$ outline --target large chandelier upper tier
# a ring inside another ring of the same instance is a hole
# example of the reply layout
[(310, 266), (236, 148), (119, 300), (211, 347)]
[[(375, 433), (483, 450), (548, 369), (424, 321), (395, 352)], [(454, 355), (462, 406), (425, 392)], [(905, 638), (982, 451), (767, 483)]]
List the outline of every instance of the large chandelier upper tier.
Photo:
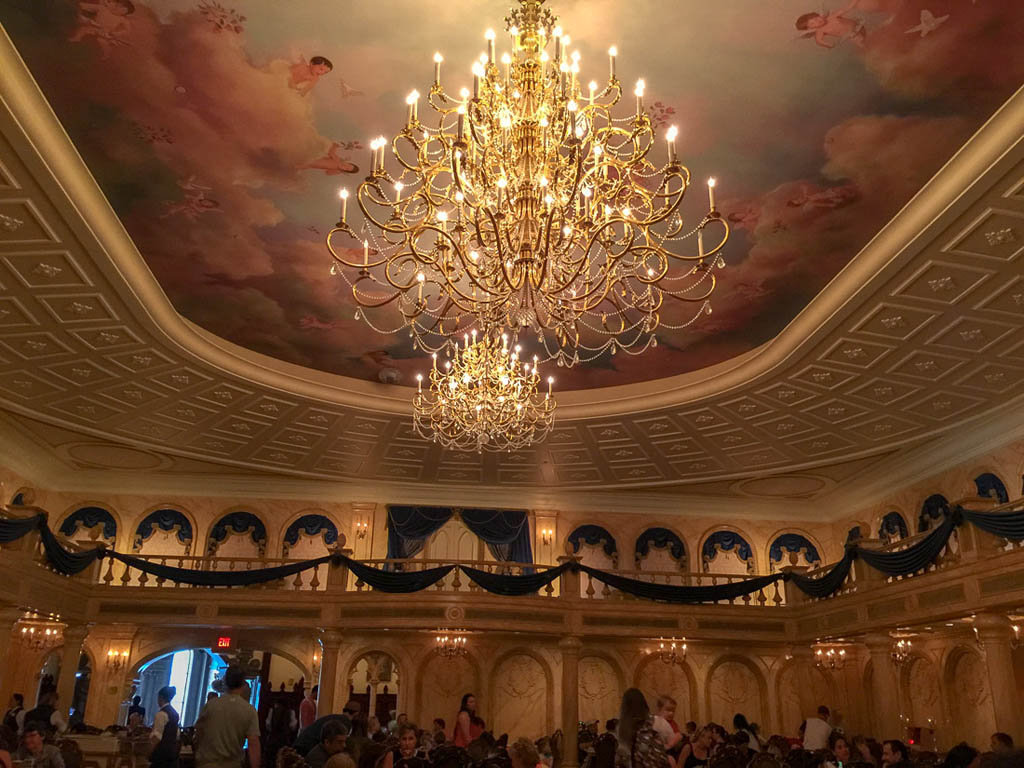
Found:
[(520, 360), (520, 346), (510, 346), (508, 334), (488, 333), (478, 339), (475, 329), (440, 367), (435, 352), (427, 391), (423, 387), (423, 376), (418, 374), (418, 390), (413, 403), (413, 421), (416, 431), (423, 437), (451, 449), (485, 451), (513, 451), (543, 440), (552, 428), (555, 405), (551, 392), (552, 378), (548, 378), (546, 393), (541, 393), (536, 357), (531, 364)]
[[(409, 93), (406, 125), (389, 141), (380, 136), (372, 142), (370, 172), (355, 194), (364, 221), (359, 232), (348, 222), (348, 190), (341, 190), (341, 217), (326, 242), (358, 305), (356, 314), (382, 333), (408, 329), (417, 348), (438, 352), (471, 329), (531, 329), (549, 358), (567, 366), (621, 349), (637, 354), (656, 344), (658, 328), (684, 328), (712, 309), (709, 300), (716, 284), (713, 268), (725, 266), (720, 253), (728, 238), (729, 226), (716, 209), (714, 179), (708, 179), (709, 210), (688, 230), (679, 209), (692, 177), (676, 156), (676, 127), (669, 128), (660, 147), (644, 103), (644, 80), (634, 87), (635, 109), (623, 106), (623, 89), (616, 73), (616, 48), (610, 48), (607, 80), (582, 83), (579, 55), (542, 0), (523, 0), (505, 19), (512, 50), (498, 58), (494, 31), (486, 33), (487, 50), (472, 66), (472, 86), (451, 94), (441, 83), (442, 55), (434, 54), (434, 80), (427, 97), (428, 115), (419, 113), (420, 93)], [(401, 325), (387, 329), (367, 311), (395, 305)], [(666, 311), (666, 300), (692, 307), (682, 312)]]

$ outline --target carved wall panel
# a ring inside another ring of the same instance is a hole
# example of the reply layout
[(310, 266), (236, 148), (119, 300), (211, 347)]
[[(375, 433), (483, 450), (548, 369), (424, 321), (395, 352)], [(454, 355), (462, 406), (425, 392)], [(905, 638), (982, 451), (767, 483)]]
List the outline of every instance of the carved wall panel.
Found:
[(643, 692), (650, 707), (654, 708), (658, 697), (665, 693), (676, 700), (677, 708), (675, 720), (678, 724), (696, 718), (696, 703), (693, 699), (693, 686), (685, 668), (678, 665), (669, 665), (654, 657), (647, 657), (640, 665), (636, 673), (635, 686)]
[(470, 692), (480, 696), (480, 682), (478, 670), (474, 662), (467, 658), (445, 659), (431, 654), (420, 669), (418, 711), (412, 715), (421, 727), (428, 727), (434, 718), (443, 718), (449, 731), (454, 727), (454, 722), (463, 695)]
[(606, 720), (616, 717), (620, 705), (621, 693), (619, 679), (609, 662), (599, 657), (587, 656), (579, 660), (579, 719), (586, 722), (598, 720), (602, 731)]
[(995, 731), (994, 716), (991, 693), (986, 666), (979, 653), (967, 648), (955, 651), (947, 666), (947, 698), (950, 703), (951, 727), (953, 731), (953, 743), (966, 740), (969, 744), (988, 745), (991, 734)]
[(904, 714), (908, 717), (910, 725), (930, 728), (942, 722), (942, 711), (938, 670), (931, 660), (921, 657), (915, 657), (901, 673), (904, 702)]
[(491, 714), (489, 722), (493, 721), (494, 734), (508, 733), (511, 740), (524, 735), (532, 740), (544, 734), (547, 729), (547, 705), (549, 697), (545, 672), (539, 661), (533, 657), (525, 654), (515, 654), (504, 659), (495, 670), (492, 679)]
[(800, 723), (807, 717), (813, 715), (817, 707), (823, 704), (830, 707), (834, 706), (832, 687), (824, 672), (818, 669), (810, 662), (803, 663), (795, 661), (783, 668), (779, 675), (778, 685), (780, 728), (783, 734), (797, 734)]
[(715, 667), (709, 678), (707, 694), (711, 721), (724, 724), (729, 728), (735, 714), (740, 713), (745, 715), (749, 721), (763, 723), (764, 708), (763, 685), (750, 667), (738, 661), (728, 660)]

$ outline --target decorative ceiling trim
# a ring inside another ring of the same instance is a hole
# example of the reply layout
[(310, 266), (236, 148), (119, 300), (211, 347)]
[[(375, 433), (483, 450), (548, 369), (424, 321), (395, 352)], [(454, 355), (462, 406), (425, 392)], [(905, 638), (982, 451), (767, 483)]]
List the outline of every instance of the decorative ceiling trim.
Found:
[[(994, 210), (1003, 222), (1024, 216), (1024, 137), (1024, 89), (1016, 94), (775, 340), (736, 359), (696, 373), (653, 382), (560, 394), (560, 420), (545, 446), (500, 457), (445, 451), (418, 438), (410, 427), (410, 389), (348, 379), (287, 364), (237, 347), (188, 323), (174, 311), (4, 33), (0, 35), (0, 164), (1, 205), (15, 206), (38, 223), (36, 241), (0, 236), (0, 406), (29, 418), (116, 443), (219, 465), (266, 473), (274, 482), (343, 481), (374, 490), (415, 488), (421, 500), (428, 484), (438, 496), (488, 489), (518, 497), (528, 488), (536, 499), (560, 498), (554, 489), (579, 491), (667, 487), (789, 473), (925, 444), (952, 443), (984, 418), (1004, 412), (1024, 395), (1024, 300), (1020, 252), (1000, 229), (988, 236)], [(888, 486), (904, 479), (889, 471)]]

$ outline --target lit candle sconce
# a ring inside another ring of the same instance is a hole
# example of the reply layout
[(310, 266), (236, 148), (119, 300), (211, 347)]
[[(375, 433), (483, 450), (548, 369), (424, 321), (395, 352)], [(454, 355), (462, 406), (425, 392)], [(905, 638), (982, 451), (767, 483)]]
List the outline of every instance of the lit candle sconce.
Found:
[(319, 680), (322, 660), (321, 655), (315, 650), (312, 657), (311, 670), (311, 677), (313, 681)]
[(543, 545), (552, 545), (554, 538), (554, 529), (545, 527), (541, 531), (541, 540)]
[(126, 666), (130, 655), (128, 650), (118, 651), (114, 649), (109, 649), (107, 653), (106, 660), (107, 669), (113, 672), (117, 672)]
[(358, 521), (355, 525), (355, 534), (358, 539), (363, 539), (367, 536), (368, 530), (368, 522), (364, 521)]

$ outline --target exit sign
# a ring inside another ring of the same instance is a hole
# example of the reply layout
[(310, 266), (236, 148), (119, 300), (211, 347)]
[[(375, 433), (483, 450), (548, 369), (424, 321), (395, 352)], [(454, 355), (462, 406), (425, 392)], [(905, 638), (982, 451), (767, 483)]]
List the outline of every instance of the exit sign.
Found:
[(222, 636), (217, 638), (216, 648), (231, 648), (231, 638), (226, 636)]

